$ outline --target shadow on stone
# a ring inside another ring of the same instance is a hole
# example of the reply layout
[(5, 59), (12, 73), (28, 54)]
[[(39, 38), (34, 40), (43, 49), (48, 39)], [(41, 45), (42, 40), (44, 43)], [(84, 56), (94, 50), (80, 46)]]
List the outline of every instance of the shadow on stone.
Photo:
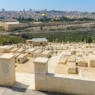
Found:
[(42, 92), (47, 94), (45, 95), (72, 95), (70, 94), (66, 94), (62, 93), (50, 92)]
[(59, 93), (53, 92), (41, 91), (35, 91), (33, 92), (38, 93), (44, 95), (72, 95), (74, 94), (69, 94)]

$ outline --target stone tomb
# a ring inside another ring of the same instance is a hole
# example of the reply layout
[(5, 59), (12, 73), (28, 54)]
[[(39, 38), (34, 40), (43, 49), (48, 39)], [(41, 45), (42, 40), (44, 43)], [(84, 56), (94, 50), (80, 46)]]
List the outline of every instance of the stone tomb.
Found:
[(39, 90), (46, 89), (46, 75), (48, 72), (48, 58), (45, 58), (39, 57), (34, 60), (35, 70), (35, 86), (36, 90)]
[(15, 74), (15, 66), (14, 59), (14, 55), (10, 54), (4, 54), (0, 55), (0, 85), (5, 86), (13, 86), (14, 85), (16, 81)]
[(68, 74), (78, 74), (78, 68), (76, 67), (76, 63), (72, 62), (68, 62)]

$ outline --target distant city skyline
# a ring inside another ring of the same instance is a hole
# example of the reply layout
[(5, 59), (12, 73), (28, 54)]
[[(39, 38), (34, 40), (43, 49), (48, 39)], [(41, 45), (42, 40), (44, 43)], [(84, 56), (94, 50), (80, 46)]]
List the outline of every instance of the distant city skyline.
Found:
[(45, 9), (50, 10), (69, 11), (81, 11), (85, 12), (83, 11), (90, 12), (95, 12), (95, 0), (3, 0), (1, 1), (0, 2), (0, 9), (4, 8), (6, 10), (17, 10), (17, 11), (25, 9), (26, 10), (30, 9), (37, 10), (43, 10)]

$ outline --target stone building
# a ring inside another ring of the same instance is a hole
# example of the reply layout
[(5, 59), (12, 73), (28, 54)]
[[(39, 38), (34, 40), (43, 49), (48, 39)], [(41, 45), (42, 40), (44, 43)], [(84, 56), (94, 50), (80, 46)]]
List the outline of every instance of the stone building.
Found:
[(48, 45), (48, 40), (45, 38), (34, 38), (30, 40), (27, 40), (26, 43), (28, 44), (32, 44), (34, 46), (44, 46)]
[(19, 27), (20, 24), (19, 21), (18, 21), (14, 19), (6, 19), (0, 22), (0, 26), (4, 28), (6, 30), (11, 30)]

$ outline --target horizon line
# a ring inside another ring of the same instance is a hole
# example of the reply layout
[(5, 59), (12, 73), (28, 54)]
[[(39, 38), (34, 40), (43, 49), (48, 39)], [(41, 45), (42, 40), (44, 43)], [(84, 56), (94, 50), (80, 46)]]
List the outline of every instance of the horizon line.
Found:
[(23, 9), (8, 9), (4, 8), (0, 8), (0, 11), (2, 11), (2, 9), (4, 9), (6, 11), (25, 11), (23, 10), (28, 11), (30, 10), (35, 11), (46, 11), (44, 10), (49, 11), (56, 11), (69, 12), (86, 12), (91, 13), (95, 12), (95, 11), (85, 11), (81, 10), (83, 11), (75, 10), (64, 10), (52, 9), (34, 9), (30, 8), (26, 9), (27, 8)]

